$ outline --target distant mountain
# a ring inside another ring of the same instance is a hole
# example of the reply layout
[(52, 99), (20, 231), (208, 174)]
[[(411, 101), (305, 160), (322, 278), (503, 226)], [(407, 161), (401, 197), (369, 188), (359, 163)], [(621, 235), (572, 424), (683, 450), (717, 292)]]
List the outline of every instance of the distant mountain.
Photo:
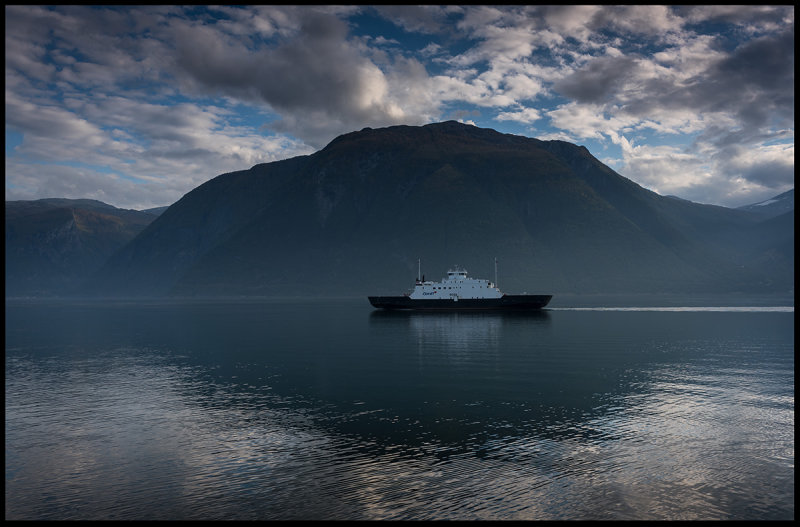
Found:
[(794, 208), (794, 188), (768, 200), (745, 206), (739, 207), (739, 210), (744, 210), (758, 214), (765, 218), (771, 218), (789, 212), (793, 212)]
[(112, 253), (130, 241), (159, 215), (154, 213), (120, 209), (96, 200), (52, 198), (32, 201), (5, 201), (6, 296), (33, 295), (58, 295), (75, 293), (76, 289), (86, 278), (99, 269)]
[(579, 293), (664, 293), (701, 294), (722, 292), (793, 293), (793, 245), (793, 224), (773, 217), (774, 223), (750, 212), (662, 197), (639, 186), (599, 162), (586, 148), (560, 141), (543, 141), (452, 122), (416, 127), (403, 125), (344, 134), (316, 153), (221, 175), (188, 193), (109, 259), (90, 285), (93, 293), (111, 295), (355, 295), (398, 293), (408, 288), (416, 275), (418, 257), (428, 278), (438, 278), (456, 263), (467, 268), (473, 276), (492, 278), (494, 257), (499, 259), (499, 285), (508, 292)]

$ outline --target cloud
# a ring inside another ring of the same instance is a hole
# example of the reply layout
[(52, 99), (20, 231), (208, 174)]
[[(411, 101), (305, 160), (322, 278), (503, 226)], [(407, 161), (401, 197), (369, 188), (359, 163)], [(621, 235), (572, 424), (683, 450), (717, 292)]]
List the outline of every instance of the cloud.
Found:
[(784, 144), (757, 146), (738, 146), (727, 149), (724, 154), (707, 144), (703, 151), (716, 153), (709, 155), (697, 155), (680, 147), (665, 145), (658, 146), (636, 145), (622, 137), (616, 138), (622, 148), (623, 156), (621, 174), (661, 194), (681, 196), (685, 199), (705, 203), (725, 203), (730, 206), (741, 206), (772, 197), (794, 187), (794, 146)]
[(573, 72), (555, 83), (553, 89), (557, 92), (580, 103), (587, 103), (594, 104), (612, 101), (619, 96), (620, 89), (624, 87), (629, 77), (635, 75), (639, 62), (634, 58), (623, 56), (619, 57), (605, 56), (592, 60), (581, 68)]
[(689, 199), (702, 201), (705, 196), (705, 188), (712, 184), (713, 175), (708, 166), (699, 158), (685, 152), (680, 148), (664, 145), (658, 146), (634, 145), (622, 137), (618, 142), (622, 147), (624, 165), (620, 172), (655, 192), (665, 195), (691, 196)]
[(633, 126), (640, 121), (635, 118), (624, 118), (624, 116), (606, 115), (605, 107), (601, 105), (581, 104), (572, 102), (561, 106), (546, 113), (556, 127), (582, 138), (593, 138), (602, 140), (606, 138), (616, 138), (623, 132), (631, 130)]
[(374, 7), (377, 13), (384, 18), (391, 21), (409, 32), (416, 32), (428, 34), (433, 34), (450, 33), (450, 28), (447, 24), (448, 11), (453, 9), (441, 6), (423, 5), (379, 5)]
[(675, 15), (670, 7), (661, 5), (625, 5), (623, 6), (610, 6), (597, 12), (595, 22), (597, 28), (608, 28), (628, 34), (641, 35), (658, 38), (664, 38), (665, 34), (682, 30), (683, 21), (679, 16)]
[(793, 28), (776, 35), (765, 36), (743, 44), (727, 57), (716, 64), (710, 69), (708, 81), (704, 85), (693, 92), (708, 106), (715, 108), (722, 108), (737, 115), (745, 126), (763, 127), (771, 116), (781, 117), (791, 115), (794, 109), (794, 37)]
[(691, 6), (687, 5), (673, 8), (678, 16), (682, 17), (688, 25), (700, 24), (706, 22), (724, 23), (733, 24), (743, 28), (748, 32), (773, 31), (793, 22), (794, 7), (775, 5), (697, 5)]
[(720, 171), (730, 175), (735, 179), (746, 181), (777, 193), (792, 184), (794, 179), (794, 145), (779, 144), (777, 145), (765, 145), (754, 149), (741, 147), (731, 149), (726, 157), (719, 157)]
[[(328, 13), (311, 9), (304, 9), (291, 13), (296, 32), (274, 44), (252, 49), (240, 41), (232, 41), (214, 27), (182, 24), (177, 30), (176, 64), (191, 89), (212, 95), (222, 95), (262, 101), (282, 117), (268, 126), (274, 130), (300, 137), (317, 148), (323, 146), (336, 135), (366, 126), (381, 126), (419, 120), (390, 96), (390, 87), (385, 72), (369, 59), (355, 42), (348, 40), (348, 28), (345, 22)], [(404, 60), (402, 67), (408, 68), (408, 62)]]
[(540, 16), (543, 22), (543, 26), (550, 29), (554, 34), (558, 35), (563, 39), (571, 38), (581, 42), (587, 42), (593, 34), (592, 26), (595, 25), (594, 20), (602, 11), (602, 7), (586, 5), (553, 5), (549, 6), (536, 6), (530, 16)]
[(514, 121), (529, 124), (540, 119), (541, 115), (537, 109), (531, 108), (524, 108), (524, 109), (517, 111), (502, 112), (495, 117), (496, 120), (501, 121)]

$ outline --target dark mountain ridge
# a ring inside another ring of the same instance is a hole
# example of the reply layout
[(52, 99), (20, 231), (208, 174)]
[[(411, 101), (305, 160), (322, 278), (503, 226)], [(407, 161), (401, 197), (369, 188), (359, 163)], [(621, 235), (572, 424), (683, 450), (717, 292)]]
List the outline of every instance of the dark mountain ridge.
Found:
[[(542, 141), (451, 122), (420, 126), (396, 126), (344, 134), (316, 153), (221, 175), (188, 193), (109, 259), (90, 285), (93, 293), (109, 295), (354, 295), (398, 293), (408, 288), (416, 275), (418, 257), (427, 276), (437, 278), (456, 263), (466, 267), (475, 276), (492, 278), (494, 257), (500, 259), (500, 287), (509, 292), (695, 294), (730, 292), (793, 294), (793, 255), (783, 249), (793, 245), (793, 229), (783, 224), (768, 225), (752, 212), (699, 204), (658, 195), (617, 174), (594, 158), (586, 148), (560, 141)], [(763, 235), (767, 231), (774, 239), (765, 245)]]

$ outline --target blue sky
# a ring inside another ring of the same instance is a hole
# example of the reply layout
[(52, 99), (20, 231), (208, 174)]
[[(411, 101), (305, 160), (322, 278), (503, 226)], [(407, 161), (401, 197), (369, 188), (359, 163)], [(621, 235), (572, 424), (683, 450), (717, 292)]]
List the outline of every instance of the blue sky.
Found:
[(794, 8), (790, 6), (318, 6), (126, 6), (6, 6), (6, 200), (58, 197), (97, 199), (122, 208), (141, 209), (172, 204), (193, 188), (220, 174), (319, 150), (338, 135), (367, 127), (419, 125), (452, 119), (507, 133), (584, 144), (594, 155), (622, 175), (655, 192), (704, 203), (739, 206), (767, 199), (794, 187)]

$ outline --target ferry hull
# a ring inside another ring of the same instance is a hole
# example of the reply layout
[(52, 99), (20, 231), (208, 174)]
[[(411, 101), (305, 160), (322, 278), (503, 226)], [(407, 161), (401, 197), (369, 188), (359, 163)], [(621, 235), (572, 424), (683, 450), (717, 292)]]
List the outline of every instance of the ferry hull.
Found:
[(499, 298), (471, 299), (412, 299), (407, 296), (373, 296), (367, 297), (374, 308), (390, 310), (537, 310), (547, 306), (553, 295), (504, 295)]

